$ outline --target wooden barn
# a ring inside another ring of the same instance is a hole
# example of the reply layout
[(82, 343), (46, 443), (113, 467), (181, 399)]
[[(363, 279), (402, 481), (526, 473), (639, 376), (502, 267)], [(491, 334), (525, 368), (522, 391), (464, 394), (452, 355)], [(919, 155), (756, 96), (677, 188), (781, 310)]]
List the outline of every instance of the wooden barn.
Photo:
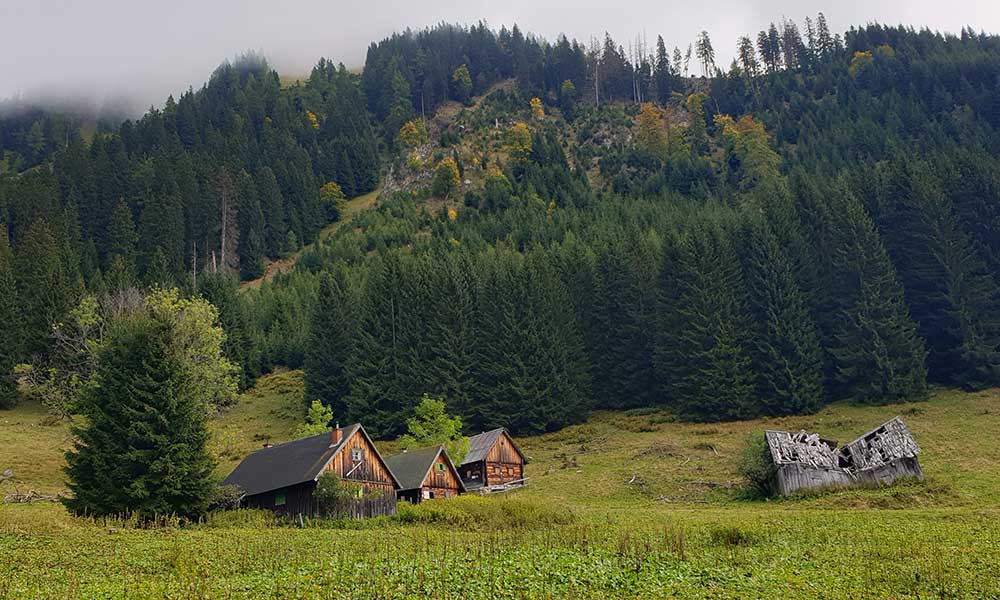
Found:
[(241, 502), (242, 507), (270, 509), (280, 514), (313, 516), (318, 513), (318, 507), (313, 494), (319, 476), (329, 471), (338, 474), (343, 481), (358, 484), (365, 492), (365, 497), (354, 500), (348, 508), (349, 516), (360, 518), (395, 513), (398, 482), (360, 423), (344, 428), (337, 427), (326, 433), (258, 450), (246, 457), (225, 480), (223, 484), (239, 486), (245, 493)]
[(470, 437), (470, 448), (458, 471), (467, 490), (488, 493), (526, 485), (525, 469), (528, 460), (505, 428), (499, 428)]
[(771, 457), (776, 467), (772, 483), (773, 491), (781, 495), (789, 495), (800, 489), (816, 489), (865, 485), (888, 485), (901, 478), (913, 478), (922, 480), (924, 476), (917, 457), (921, 450), (900, 417), (896, 417), (837, 450), (837, 442), (821, 438), (818, 434), (801, 431), (795, 434), (782, 431), (767, 431), (765, 435)]
[(398, 499), (418, 503), (424, 500), (442, 498), (451, 498), (464, 492), (465, 488), (453, 463), (444, 446), (436, 446), (414, 451), (401, 453), (386, 459), (386, 463), (399, 482), (400, 488), (397, 492)]

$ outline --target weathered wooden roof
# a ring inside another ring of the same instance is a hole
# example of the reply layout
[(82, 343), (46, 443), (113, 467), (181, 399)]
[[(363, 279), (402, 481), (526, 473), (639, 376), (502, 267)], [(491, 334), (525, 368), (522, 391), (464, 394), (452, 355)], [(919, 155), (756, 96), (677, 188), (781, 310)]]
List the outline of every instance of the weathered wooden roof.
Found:
[[(257, 450), (245, 458), (224, 481), (224, 485), (236, 485), (245, 491), (246, 495), (254, 495), (311, 481), (315, 481), (332, 458), (341, 450), (348, 439), (360, 430), (371, 445), (379, 459), (384, 461), (360, 423), (341, 429), (342, 436), (337, 444), (332, 444), (332, 432), (328, 431), (321, 434)], [(389, 468), (394, 481), (398, 486), (398, 481)]]
[(422, 487), (424, 482), (437, 460), (438, 456), (442, 455), (446, 465), (452, 472), (464, 492), (464, 487), (452, 461), (444, 446), (439, 445), (410, 452), (401, 453), (385, 459), (386, 464), (400, 483), (400, 490), (408, 490)]
[(469, 451), (461, 464), (464, 465), (485, 460), (490, 450), (504, 433), (510, 438), (512, 446), (521, 457), (525, 464), (528, 464), (528, 459), (521, 450), (505, 428), (501, 427), (490, 431), (484, 432), (474, 436), (470, 437), (469, 442), (470, 446)]

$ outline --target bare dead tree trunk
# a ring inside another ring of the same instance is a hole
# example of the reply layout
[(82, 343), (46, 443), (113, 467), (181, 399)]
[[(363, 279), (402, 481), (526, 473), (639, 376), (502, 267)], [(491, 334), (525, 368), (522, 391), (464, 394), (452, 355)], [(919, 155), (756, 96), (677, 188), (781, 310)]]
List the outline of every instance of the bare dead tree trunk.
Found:
[(193, 292), (197, 293), (197, 244), (195, 240), (192, 240), (192, 257), (191, 262), (192, 284), (192, 288)]

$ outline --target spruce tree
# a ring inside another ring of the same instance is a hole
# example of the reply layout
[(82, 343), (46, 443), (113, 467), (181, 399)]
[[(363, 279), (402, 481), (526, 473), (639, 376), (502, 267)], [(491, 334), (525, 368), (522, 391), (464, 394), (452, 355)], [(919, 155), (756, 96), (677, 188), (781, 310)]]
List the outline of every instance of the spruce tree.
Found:
[(659, 238), (654, 234), (634, 238), (622, 232), (612, 233), (606, 244), (599, 246), (597, 261), (597, 292), (594, 300), (595, 310), (601, 331), (597, 336), (595, 357), (601, 374), (595, 390), (601, 406), (608, 408), (630, 408), (655, 405), (659, 400), (652, 360), (655, 329), (654, 324), (657, 298), (656, 281), (659, 270), (659, 257), (662, 251)]
[(261, 371), (259, 350), (252, 339), (252, 325), (243, 300), (238, 293), (238, 282), (234, 276), (222, 274), (204, 274), (198, 281), (198, 293), (218, 310), (218, 322), (225, 334), (222, 350), (226, 358), (240, 367), (239, 389), (246, 390)]
[(809, 310), (808, 298), (799, 286), (794, 275), (792, 262), (784, 251), (767, 223), (757, 219), (747, 226), (742, 236), (743, 262), (752, 318), (756, 325), (752, 344), (758, 399), (763, 415), (789, 415), (815, 412), (824, 404), (822, 352), (816, 327)]
[(663, 280), (664, 301), (661, 309), (663, 334), (657, 352), (657, 364), (671, 401), (682, 419), (714, 421), (750, 418), (760, 411), (754, 400), (756, 380), (753, 372), (751, 326), (747, 308), (745, 287), (728, 232), (716, 223), (692, 222), (678, 244), (677, 263), (671, 266), (671, 275)]
[(256, 186), (252, 177), (243, 170), (237, 178), (236, 184), (237, 210), (237, 224), (238, 236), (237, 249), (239, 257), (240, 277), (244, 279), (254, 279), (261, 276), (264, 271), (265, 242), (264, 219)]
[(928, 352), (927, 363), (929, 377), (942, 383), (957, 384), (970, 389), (978, 389), (1000, 384), (1000, 298), (996, 284), (971, 236), (962, 228), (952, 203), (931, 175), (929, 165), (901, 161), (894, 164), (882, 201), (884, 214), (881, 225), (889, 252), (898, 271), (908, 305), (920, 335), (926, 342)]
[(0, 339), (2, 343), (0, 347), (0, 409), (13, 407), (16, 402), (16, 390), (12, 371), (19, 358), (21, 332), (19, 331), (20, 320), (15, 277), (13, 256), (8, 243), (6, 225), (0, 222)]
[(877, 404), (904, 401), (922, 396), (926, 389), (925, 349), (907, 309), (895, 270), (872, 222), (859, 201), (841, 187), (835, 194), (836, 242), (832, 253), (833, 297), (836, 303), (837, 322), (829, 351), (833, 357), (839, 394), (856, 402)]
[(136, 251), (137, 237), (131, 209), (123, 200), (119, 200), (113, 212), (109, 231), (108, 248), (108, 255), (106, 264), (107, 280), (112, 289), (120, 289), (134, 284), (136, 277)]
[(73, 429), (77, 440), (66, 456), (69, 486), (74, 495), (65, 501), (67, 507), (78, 513), (96, 515), (135, 514), (145, 519), (168, 514), (194, 519), (205, 511), (212, 486), (213, 462), (205, 448), (208, 437), (205, 408), (199, 403), (179, 363), (168, 350), (169, 326), (149, 319), (138, 318), (133, 321), (118, 324), (100, 355), (94, 386), (88, 386), (80, 406), (86, 421)]
[(14, 261), (18, 300), (22, 309), (22, 326), (24, 350), (28, 356), (45, 355), (50, 347), (52, 325), (60, 321), (75, 304), (79, 292), (66, 272), (54, 234), (49, 224), (42, 219), (31, 224), (19, 241)]
[(415, 283), (412, 270), (399, 253), (391, 252), (374, 260), (359, 308), (360, 313), (356, 337), (351, 387), (346, 407), (349, 419), (364, 419), (367, 428), (378, 436), (398, 435), (405, 430), (405, 422), (423, 391), (414, 379), (414, 358), (422, 342), (415, 330), (422, 325), (409, 316), (415, 307), (412, 300)]
[(256, 173), (255, 181), (264, 222), (264, 243), (267, 256), (272, 259), (278, 258), (281, 252), (286, 249), (288, 232), (286, 222), (283, 197), (274, 173), (270, 168), (265, 167)]
[(356, 333), (357, 301), (348, 281), (346, 272), (342, 269), (336, 269), (329, 273), (325, 273), (320, 277), (318, 297), (313, 309), (304, 360), (305, 402), (319, 401), (332, 409), (335, 416), (347, 418), (347, 400), (351, 387), (351, 362)]

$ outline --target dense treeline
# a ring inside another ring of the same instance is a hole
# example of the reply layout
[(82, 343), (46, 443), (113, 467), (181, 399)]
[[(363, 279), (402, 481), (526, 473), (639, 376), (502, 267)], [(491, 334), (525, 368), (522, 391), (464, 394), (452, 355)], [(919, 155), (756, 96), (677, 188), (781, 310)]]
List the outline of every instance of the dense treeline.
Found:
[(679, 48), (674, 50), (677, 60), (672, 59), (662, 38), (658, 38), (654, 52), (647, 52), (640, 41), (628, 51), (607, 34), (602, 42), (593, 41), (591, 48), (561, 35), (554, 43), (523, 33), (517, 25), (494, 32), (481, 22), (471, 27), (444, 24), (434, 28), (397, 34), (369, 47), (363, 76), (363, 85), (372, 113), (385, 124), (385, 132), (391, 136), (414, 114), (430, 115), (439, 105), (448, 100), (467, 101), (471, 96), (485, 93), (494, 82), (514, 78), (525, 93), (538, 95), (554, 104), (569, 107), (582, 98), (598, 102), (658, 100), (665, 103), (673, 92), (683, 90), (681, 77), (688, 69), (681, 64)]
[[(187, 283), (205, 270), (258, 275), (265, 261), (311, 240), (337, 209), (318, 190), (331, 181), (348, 197), (374, 188), (381, 156), (402, 165), (403, 125), (451, 100), (465, 103), (503, 79), (517, 82), (488, 96), (463, 128), (443, 131), (429, 154), (435, 185), (394, 193), (303, 255), (295, 271), (239, 295), (232, 280), (199, 276), (199, 291), (217, 305), (228, 336), (226, 354), (244, 366), (244, 381), (273, 366), (305, 367), (307, 400), (320, 399), (341, 419), (359, 419), (378, 435), (399, 434), (423, 393), (443, 397), (471, 429), (505, 425), (519, 432), (550, 430), (580, 420), (592, 408), (666, 408), (687, 419), (716, 420), (810, 412), (835, 399), (879, 403), (921, 398), (929, 383), (977, 389), (1000, 384), (1000, 156), (1000, 39), (966, 31), (959, 37), (874, 25), (833, 36), (821, 16), (801, 29), (787, 21), (739, 41), (739, 55), (727, 72), (718, 68), (707, 32), (686, 54), (659, 39), (651, 51), (638, 39), (629, 52), (609, 38), (588, 47), (562, 37), (553, 44), (513, 29), (448, 26), (398, 34), (371, 46), (361, 77), (321, 60), (305, 84), (282, 89), (275, 74), (254, 61), (221, 68), (204, 88), (86, 145), (74, 137), (51, 161), (2, 183), (0, 210), (13, 250), (0, 237), (0, 289), (11, 288), (16, 301), (0, 305), (22, 324), (2, 362), (46, 352), (48, 326), (68, 310), (82, 291), (141, 283)], [(434, 192), (445, 205), (428, 212), (413, 201)], [(693, 55), (711, 79), (687, 79)], [(464, 140), (502, 124), (506, 131), (466, 144)]]
[(232, 273), (248, 279), (260, 276), (266, 259), (275, 259), (314, 239), (319, 229), (337, 215), (333, 199), (321, 198), (320, 187), (332, 181), (342, 194), (353, 195), (372, 191), (379, 181), (379, 150), (357, 76), (323, 59), (305, 83), (282, 89), (277, 76), (260, 58), (248, 56), (235, 63), (221, 66), (202, 89), (168, 99), (163, 110), (152, 110), (135, 122), (127, 121), (113, 133), (98, 133), (87, 144), (72, 127), (58, 132), (65, 140), (46, 161), (19, 175), (0, 178), (0, 222), (14, 252), (15, 311), (24, 325), (18, 333), (21, 360), (45, 354), (51, 342), (47, 334), (86, 289), (98, 293), (138, 284), (196, 288), (205, 273)]
[[(567, 161), (544, 151), (555, 133), (536, 123), (531, 158), (508, 165), (502, 178), (488, 177), (485, 191), (470, 193), (456, 219), (419, 213), (402, 199), (310, 256), (299, 282), (344, 263), (355, 265), (333, 285), (342, 295), (326, 296), (323, 276), (313, 322), (314, 339), (304, 345), (309, 397), (319, 397), (343, 414), (370, 419), (376, 405), (380, 433), (397, 433), (422, 390), (445, 396), (473, 427), (501, 424), (523, 431), (550, 429), (578, 420), (582, 408), (666, 407), (686, 418), (708, 420), (810, 412), (835, 399), (878, 403), (921, 398), (929, 382), (975, 389), (1000, 384), (1000, 324), (995, 283), (998, 195), (991, 94), (1000, 62), (994, 39), (965, 33), (961, 39), (874, 26), (835, 38), (824, 30), (803, 42), (786, 22), (776, 37), (780, 52), (749, 77), (738, 67), (713, 79), (709, 93), (685, 104), (695, 121), (679, 137), (647, 135), (643, 114), (637, 115), (634, 144), (597, 151), (576, 148), (575, 161), (596, 160), (617, 195), (594, 194)], [(518, 284), (490, 287), (506, 255), (519, 256), (548, 301), (576, 317), (568, 322), (550, 313), (541, 322), (525, 316), (546, 313), (526, 296), (507, 313), (504, 300)], [(930, 102), (906, 82), (913, 79), (948, 96), (950, 104)], [(763, 120), (709, 115), (722, 107)], [(569, 181), (584, 185), (567, 195), (557, 194)], [(554, 356), (531, 344), (544, 343), (560, 348)], [(580, 395), (573, 404), (563, 400), (567, 388)], [(776, 131), (776, 153), (766, 131)]]

